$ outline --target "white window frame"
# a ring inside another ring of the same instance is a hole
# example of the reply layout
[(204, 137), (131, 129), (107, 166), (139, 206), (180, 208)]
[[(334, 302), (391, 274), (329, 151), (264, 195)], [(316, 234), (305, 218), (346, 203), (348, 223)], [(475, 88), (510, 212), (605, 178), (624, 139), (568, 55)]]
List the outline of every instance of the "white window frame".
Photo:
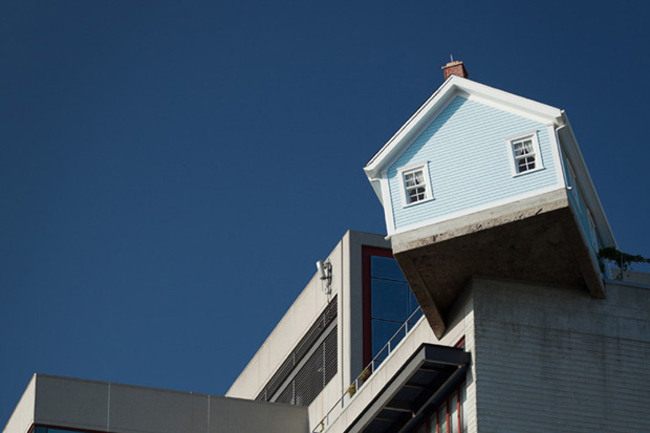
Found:
[[(403, 207), (409, 207), (433, 200), (434, 198), (431, 186), (430, 176), (428, 164), (428, 161), (400, 168), (397, 170), (400, 179), (402, 196)], [(405, 175), (422, 170), (424, 180), (425, 192), (425, 198), (411, 203), (405, 181)]]
[[(537, 131), (534, 131), (515, 136), (507, 139), (508, 154), (510, 155), (512, 176), (515, 177), (524, 175), (544, 169), (539, 143), (537, 135)], [(528, 139), (532, 140), (533, 154), (535, 158), (535, 168), (521, 172), (518, 171), (518, 160), (516, 156), (514, 147), (515, 143), (523, 141)]]

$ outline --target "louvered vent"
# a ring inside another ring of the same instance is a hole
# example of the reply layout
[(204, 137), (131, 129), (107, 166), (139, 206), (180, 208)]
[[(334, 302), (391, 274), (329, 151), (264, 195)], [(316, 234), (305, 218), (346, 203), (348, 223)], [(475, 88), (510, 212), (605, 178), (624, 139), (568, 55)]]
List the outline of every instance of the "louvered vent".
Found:
[[(337, 317), (337, 298), (335, 297), (303, 338), (297, 345), (270, 380), (255, 400), (272, 401), (292, 404), (307, 405), (312, 401), (335, 374), (337, 370), (337, 326), (333, 327), (325, 337), (324, 334)], [(320, 341), (321, 342), (315, 351), (313, 346)], [(312, 382), (321, 383), (315, 388)], [(304, 361), (305, 356), (311, 353), (308, 359)], [(274, 398), (281, 388), (281, 393)]]
[(276, 401), (281, 403), (285, 403), (303, 406), (309, 405), (318, 395), (337, 372), (337, 327), (334, 327), (322, 343), (312, 354), (296, 374), (279, 396)]

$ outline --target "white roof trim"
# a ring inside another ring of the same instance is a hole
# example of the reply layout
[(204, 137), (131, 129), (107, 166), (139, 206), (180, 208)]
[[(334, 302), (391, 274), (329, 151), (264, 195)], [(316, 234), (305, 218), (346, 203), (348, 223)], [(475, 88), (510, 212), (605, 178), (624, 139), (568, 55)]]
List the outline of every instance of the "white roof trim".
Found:
[(575, 172), (577, 182), (588, 209), (591, 211), (597, 231), (605, 247), (617, 247), (616, 241), (603, 207), (592, 180), (576, 138), (564, 111), (562, 111), (562, 116), (563, 124), (558, 130), (558, 137), (563, 150), (566, 154)]
[(460, 96), (535, 120), (557, 130), (559, 143), (571, 162), (576, 173), (576, 178), (587, 206), (592, 213), (597, 231), (605, 246), (616, 246), (616, 242), (610, 226), (570, 124), (563, 110), (475, 82), (458, 76), (452, 75), (440, 86), (380, 150), (373, 156), (364, 169), (378, 196), (385, 206), (379, 180), (386, 175), (385, 171), (455, 97)]
[(545, 124), (562, 125), (562, 110), (534, 101), (457, 76), (453, 75), (448, 78), (394, 135), (373, 157), (367, 164), (364, 170), (369, 178), (378, 177), (379, 173), (392, 163), (412, 142), (420, 133), (446, 106), (455, 96), (461, 96), (479, 101), (516, 114), (533, 119)]

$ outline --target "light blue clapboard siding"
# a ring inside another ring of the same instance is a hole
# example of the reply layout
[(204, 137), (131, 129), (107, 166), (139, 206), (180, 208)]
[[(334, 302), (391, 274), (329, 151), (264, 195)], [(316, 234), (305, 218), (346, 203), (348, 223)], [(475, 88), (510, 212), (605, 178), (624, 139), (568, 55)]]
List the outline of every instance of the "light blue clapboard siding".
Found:
[[(408, 148), (389, 169), (388, 174), (396, 230), (414, 224), (418, 224), (450, 214), (556, 184), (556, 166), (551, 147), (551, 139), (545, 125), (462, 97), (456, 97)], [(512, 177), (511, 161), (506, 139), (532, 131), (537, 131), (545, 170), (519, 176)], [(397, 172), (398, 168), (425, 161), (429, 163), (434, 200), (404, 208), (400, 179)]]

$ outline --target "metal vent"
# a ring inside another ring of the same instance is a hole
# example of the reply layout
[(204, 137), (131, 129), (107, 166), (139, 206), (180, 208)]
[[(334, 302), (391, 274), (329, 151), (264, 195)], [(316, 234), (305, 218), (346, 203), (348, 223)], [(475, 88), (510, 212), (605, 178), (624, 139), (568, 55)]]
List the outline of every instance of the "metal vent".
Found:
[(337, 371), (337, 327), (334, 327), (325, 339), (311, 355), (275, 401), (302, 406), (308, 406), (318, 395), (335, 375)]
[(324, 362), (325, 371), (324, 378), (324, 386), (334, 377), (337, 372), (338, 360), (338, 343), (337, 328), (335, 328), (325, 341), (324, 356), (325, 357)]
[[(328, 327), (337, 318), (337, 297), (334, 297), (323, 312), (311, 327), (271, 378), (255, 399), (259, 401), (270, 401), (280, 388), (292, 374), (294, 370), (313, 346), (317, 342)], [(289, 403), (289, 401), (285, 401), (288, 387), (274, 401)], [(291, 400), (293, 400), (293, 393), (291, 393)], [(336, 356), (333, 361), (336, 365)]]

